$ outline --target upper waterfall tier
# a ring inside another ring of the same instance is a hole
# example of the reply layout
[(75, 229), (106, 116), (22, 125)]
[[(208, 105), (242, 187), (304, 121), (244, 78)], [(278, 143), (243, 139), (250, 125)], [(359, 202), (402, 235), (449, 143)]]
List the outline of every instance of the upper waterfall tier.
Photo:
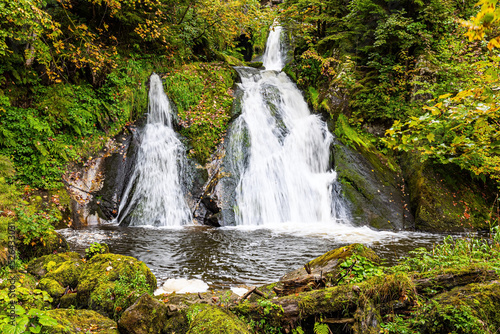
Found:
[(168, 99), (164, 91), (159, 75), (153, 74), (150, 79), (149, 101), (147, 123), (141, 134), (141, 143), (137, 157), (135, 169), (124, 194), (119, 210), (118, 222), (132, 225), (177, 226), (188, 224), (192, 221), (191, 213), (185, 200), (180, 180), (185, 165), (185, 149), (171, 126), (172, 110)]
[(266, 70), (272, 70), (281, 71), (285, 65), (284, 60), (284, 56), (282, 50), (281, 36), (282, 34), (282, 28), (283, 27), (279, 26), (272, 27), (267, 40), (265, 52), (263, 58), (263, 65)]

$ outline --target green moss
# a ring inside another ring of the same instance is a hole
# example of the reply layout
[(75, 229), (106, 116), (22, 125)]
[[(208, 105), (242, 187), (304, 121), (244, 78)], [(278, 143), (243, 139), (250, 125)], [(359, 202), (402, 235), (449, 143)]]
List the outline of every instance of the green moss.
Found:
[(45, 328), (46, 331), (55, 334), (91, 333), (108, 334), (118, 334), (117, 325), (114, 321), (101, 315), (95, 311), (87, 310), (57, 309), (48, 311), (47, 315), (53, 318), (58, 322), (57, 326), (49, 328)]
[[(66, 262), (71, 263), (74, 267), (78, 264), (81, 266), (83, 263), (79, 254), (75, 252), (67, 252), (65, 253), (61, 253), (46, 255), (36, 258), (28, 262), (27, 269), (31, 274), (41, 277), (45, 275), (49, 272), (53, 270), (57, 270), (61, 264)], [(66, 283), (67, 281), (63, 282)], [(60, 271), (63, 272), (63, 270)]]
[(82, 271), (83, 265), (83, 261), (79, 260), (77, 261), (67, 261), (62, 263), (58, 265), (56, 269), (52, 270), (48, 270), (50, 271), (44, 276), (55, 280), (65, 287), (70, 286), (68, 287), (75, 288), (78, 283), (78, 279)]
[(223, 310), (217, 307), (206, 304), (196, 304), (189, 308), (186, 314), (189, 321), (189, 327), (188, 334), (211, 334), (209, 333), (218, 334), (224, 333), (227, 334), (249, 334), (248, 326), (232, 314), (224, 312)]
[(55, 303), (59, 303), (58, 302), (60, 298), (64, 293), (65, 292), (65, 288), (61, 286), (62, 285), (55, 280), (50, 278), (42, 278), (39, 282), (37, 287), (41, 290), (46, 291), (53, 299), (54, 304)]
[(147, 266), (142, 262), (132, 257), (113, 254), (98, 254), (91, 258), (84, 266), (81, 274), (78, 280), (77, 295), (78, 304), (83, 307), (89, 307), (93, 309), (101, 311), (111, 316), (117, 316), (135, 301), (142, 293), (147, 292), (151, 293), (156, 289), (157, 285), (156, 279)]

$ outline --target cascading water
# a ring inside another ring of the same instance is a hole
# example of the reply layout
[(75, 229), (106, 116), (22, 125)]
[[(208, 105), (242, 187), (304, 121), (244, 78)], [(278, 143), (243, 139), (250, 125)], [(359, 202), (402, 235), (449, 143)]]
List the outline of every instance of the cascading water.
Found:
[(240, 87), (244, 93), (241, 101), (242, 113), (232, 127), (229, 151), (233, 171), (240, 177), (236, 190), (235, 217), (237, 225), (264, 225), (286, 222), (331, 222), (335, 220), (347, 220), (348, 214), (335, 192), (336, 185), (336, 173), (329, 167), (330, 147), (333, 137), (328, 131), (326, 124), (316, 115), (312, 115), (301, 93), (292, 81), (283, 73), (276, 73), (284, 67), (280, 41), (281, 27), (277, 26), (270, 33), (263, 62), (267, 71), (259, 71), (249, 68), (241, 67), (237, 68), (242, 80)]
[(172, 127), (172, 110), (168, 99), (164, 91), (160, 77), (156, 74), (152, 74), (150, 81), (149, 100), (147, 122), (141, 136), (141, 142), (134, 171), (125, 192), (119, 209), (118, 218), (118, 223), (127, 222), (132, 226), (144, 225), (165, 226), (180, 226), (192, 222), (192, 216), (184, 197), (180, 180), (180, 175), (186, 160), (184, 147)]

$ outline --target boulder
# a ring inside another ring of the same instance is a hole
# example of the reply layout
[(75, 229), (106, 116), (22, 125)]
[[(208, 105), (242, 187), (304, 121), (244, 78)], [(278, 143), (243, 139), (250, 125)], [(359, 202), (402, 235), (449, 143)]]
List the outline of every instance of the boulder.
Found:
[[(78, 283), (78, 279), (83, 269), (84, 263), (81, 259), (79, 254), (74, 252), (66, 252), (68, 253), (63, 253), (47, 255), (31, 260), (28, 264), (28, 272), (40, 278), (53, 280), (58, 283), (61, 287), (75, 289)], [(54, 283), (51, 283), (50, 287), (54, 287)]]
[(148, 294), (143, 294), (136, 302), (124, 311), (118, 323), (118, 327), (121, 333), (136, 334), (157, 334), (161, 333), (166, 324), (168, 310), (165, 304), (152, 297)]
[(44, 327), (41, 332), (55, 334), (93, 333), (106, 334), (118, 334), (117, 326), (116, 322), (103, 316), (95, 311), (87, 310), (62, 309), (48, 310), (45, 314), (56, 320), (58, 324), (52, 327)]
[(77, 299), (79, 307), (86, 307), (103, 313), (108, 315), (117, 317), (126, 309), (136, 301), (138, 297), (145, 293), (153, 293), (157, 286), (156, 278), (145, 264), (132, 257), (114, 254), (98, 254), (91, 258), (84, 266), (78, 281), (77, 290)]

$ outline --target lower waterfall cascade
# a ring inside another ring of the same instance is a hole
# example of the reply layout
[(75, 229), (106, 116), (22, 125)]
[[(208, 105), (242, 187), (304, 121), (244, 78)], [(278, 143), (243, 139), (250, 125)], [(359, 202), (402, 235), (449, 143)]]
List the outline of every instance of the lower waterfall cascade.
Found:
[(118, 223), (128, 220), (131, 226), (145, 225), (162, 226), (181, 226), (192, 222), (191, 212), (185, 200), (180, 179), (186, 160), (185, 148), (177, 136), (172, 126), (172, 110), (170, 103), (163, 89), (161, 78), (156, 74), (152, 74), (150, 80), (149, 100), (147, 121), (141, 135), (141, 141), (136, 163), (135, 169), (126, 189), (118, 213)]

